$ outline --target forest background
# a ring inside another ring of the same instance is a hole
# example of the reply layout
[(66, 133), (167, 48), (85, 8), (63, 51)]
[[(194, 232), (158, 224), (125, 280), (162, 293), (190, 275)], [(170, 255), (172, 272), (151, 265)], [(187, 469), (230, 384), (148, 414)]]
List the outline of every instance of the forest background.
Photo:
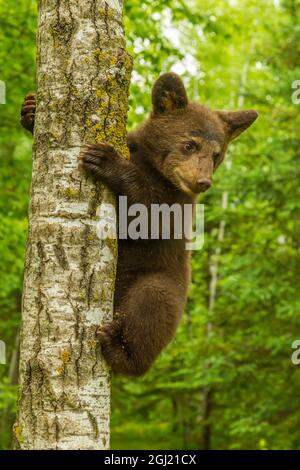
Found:
[[(300, 367), (291, 363), (292, 343), (300, 337), (300, 184), (300, 110), (292, 85), (300, 76), (300, 0), (143, 0), (125, 0), (125, 25), (129, 49), (134, 59), (128, 126), (129, 130), (145, 119), (150, 110), (151, 85), (161, 72), (173, 70), (181, 75), (189, 91), (190, 98), (212, 108), (225, 109), (254, 108), (261, 114), (256, 124), (232, 146), (227, 161), (215, 176), (213, 186), (201, 200), (205, 205), (205, 242), (203, 250), (193, 252), (193, 278), (187, 306), (176, 338), (145, 377), (137, 380), (118, 377), (113, 379), (112, 400), (112, 449), (300, 449)], [(17, 395), (17, 345), (20, 320), (23, 269), (27, 229), (27, 216), (31, 171), (31, 153), (32, 139), (19, 125), (20, 106), (26, 93), (35, 90), (35, 41), (37, 14), (35, 0), (19, 0), (15, 2), (0, 1), (0, 80), (6, 84), (6, 104), (0, 104), (0, 337), (7, 345), (7, 365), (0, 365), (0, 449), (9, 449)]]

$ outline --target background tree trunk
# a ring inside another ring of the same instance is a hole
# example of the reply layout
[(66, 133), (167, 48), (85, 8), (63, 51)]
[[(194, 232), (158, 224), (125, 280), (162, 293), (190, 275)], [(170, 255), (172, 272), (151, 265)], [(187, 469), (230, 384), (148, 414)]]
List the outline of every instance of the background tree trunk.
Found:
[[(122, 0), (40, 0), (37, 45), (37, 100), (28, 246), (26, 257), (23, 303), (23, 318), (21, 334), (20, 385), (18, 417), (14, 429), (17, 447), (23, 449), (109, 449), (110, 385), (110, 375), (97, 346), (95, 332), (100, 323), (112, 318), (112, 309), (117, 248), (115, 240), (101, 241), (95, 233), (103, 203), (114, 203), (114, 197), (103, 187), (96, 187), (78, 168), (77, 158), (82, 142), (110, 142), (123, 154), (127, 155), (126, 132), (127, 99), (131, 68), (131, 60), (125, 49), (122, 15)], [(107, 224), (115, 223), (108, 219)]]
[[(206, 334), (207, 342), (210, 342), (213, 331), (214, 310), (216, 301), (219, 278), (219, 265), (222, 252), (222, 245), (224, 241), (226, 224), (225, 215), (228, 208), (229, 193), (225, 190), (222, 194), (221, 208), (224, 216), (220, 221), (218, 229), (217, 241), (217, 245), (209, 261), (209, 273), (210, 277), (208, 303), (208, 319), (206, 327)], [(203, 411), (202, 415), (203, 419), (203, 425), (201, 441), (202, 441), (202, 450), (211, 450), (211, 441), (212, 431), (211, 418), (214, 402), (214, 390), (212, 386), (208, 386), (204, 387), (202, 399), (203, 407)], [(243, 68), (240, 83), (239, 93), (237, 97), (237, 103), (235, 103), (234, 95), (232, 98), (232, 102), (231, 109), (242, 109), (244, 105), (245, 90), (249, 65), (249, 61), (246, 61)], [(225, 163), (228, 173), (232, 168), (232, 162), (231, 153), (229, 152)], [(204, 368), (210, 368), (210, 362), (209, 360), (204, 363)], [(233, 91), (235, 88), (233, 85)]]

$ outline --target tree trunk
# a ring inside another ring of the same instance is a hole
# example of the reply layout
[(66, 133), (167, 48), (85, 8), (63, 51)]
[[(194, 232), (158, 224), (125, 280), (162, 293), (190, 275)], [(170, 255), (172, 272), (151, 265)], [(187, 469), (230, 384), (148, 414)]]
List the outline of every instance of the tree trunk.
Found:
[(102, 204), (114, 203), (114, 197), (103, 187), (96, 187), (78, 168), (77, 159), (81, 143), (107, 142), (113, 144), (125, 157), (128, 152), (126, 144), (126, 123), (128, 90), (131, 68), (131, 60), (125, 49), (121, 0), (40, 0), (37, 45), (37, 102), (28, 242), (26, 255), (20, 354), (20, 388), (18, 416), (14, 429), (17, 448), (30, 449), (96, 450), (109, 448), (110, 388), (110, 373), (101, 356), (95, 333), (101, 322), (111, 319), (117, 251), (116, 240), (100, 240), (96, 234), (96, 228), (101, 213), (109, 228), (113, 224)]

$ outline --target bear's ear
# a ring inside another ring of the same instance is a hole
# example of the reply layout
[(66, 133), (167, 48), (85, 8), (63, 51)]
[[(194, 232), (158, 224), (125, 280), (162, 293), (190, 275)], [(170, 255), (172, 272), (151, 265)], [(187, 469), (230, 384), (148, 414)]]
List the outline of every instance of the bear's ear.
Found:
[(171, 112), (177, 109), (181, 109), (186, 107), (188, 103), (188, 99), (184, 85), (182, 81), (177, 74), (173, 73), (165, 73), (158, 78), (153, 87), (152, 94), (153, 114), (159, 114)]
[(257, 111), (251, 110), (245, 111), (217, 111), (218, 115), (226, 125), (227, 129), (229, 133), (229, 140), (232, 141), (253, 124), (253, 122), (257, 119), (258, 115)]

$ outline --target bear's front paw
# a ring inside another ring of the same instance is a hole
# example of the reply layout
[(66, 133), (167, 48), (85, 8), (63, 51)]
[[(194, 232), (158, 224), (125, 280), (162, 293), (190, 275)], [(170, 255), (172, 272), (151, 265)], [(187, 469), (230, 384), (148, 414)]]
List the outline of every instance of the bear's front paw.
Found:
[(31, 94), (30, 94), (26, 96), (21, 109), (21, 125), (26, 129), (31, 132), (33, 132), (34, 127), (35, 115), (36, 105), (35, 96)]
[(83, 169), (89, 173), (96, 176), (101, 176), (107, 165), (119, 158), (119, 155), (112, 145), (105, 144), (84, 144), (81, 148), (79, 157), (78, 158)]

